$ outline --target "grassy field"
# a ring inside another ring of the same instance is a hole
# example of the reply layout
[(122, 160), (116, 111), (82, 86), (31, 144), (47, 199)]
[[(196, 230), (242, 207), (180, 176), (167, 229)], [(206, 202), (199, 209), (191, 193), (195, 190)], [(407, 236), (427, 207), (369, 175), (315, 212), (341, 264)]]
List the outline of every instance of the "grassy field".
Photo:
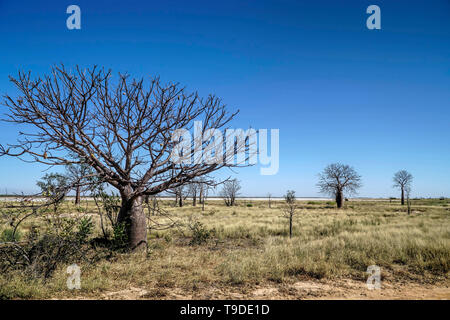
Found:
[[(194, 207), (188, 202), (181, 208), (174, 206), (173, 201), (163, 200), (160, 205), (179, 226), (164, 230), (150, 230), (148, 253), (114, 253), (92, 264), (74, 260), (81, 268), (81, 290), (68, 290), (66, 284), (66, 265), (60, 265), (52, 277), (46, 280), (26, 277), (18, 271), (0, 275), (0, 298), (106, 298), (141, 298), (154, 299), (177, 298), (319, 298), (323, 296), (340, 296), (348, 289), (354, 289), (355, 294), (364, 289), (368, 265), (378, 265), (382, 271), (382, 282), (387, 289), (396, 286), (412, 286), (416, 288), (436, 286), (443, 290), (444, 297), (449, 298), (450, 242), (450, 200), (413, 200), (412, 214), (408, 215), (398, 201), (348, 201), (345, 209), (337, 210), (333, 202), (319, 201), (298, 201), (298, 210), (294, 219), (293, 238), (289, 239), (287, 219), (283, 217), (283, 202), (272, 202), (272, 209), (266, 201), (239, 201), (236, 207), (227, 207), (220, 201), (208, 201), (203, 212), (200, 205)], [(78, 208), (66, 201), (59, 210), (67, 219), (78, 219), (84, 215), (91, 215), (95, 223), (95, 234), (100, 235), (99, 217), (93, 202), (85, 202)], [(45, 225), (41, 218), (31, 217), (20, 225), (20, 234), (23, 239), (33, 225)], [(9, 220), (7, 210), (1, 215), (0, 234), (7, 234)], [(151, 216), (152, 220), (163, 224), (168, 217)]]

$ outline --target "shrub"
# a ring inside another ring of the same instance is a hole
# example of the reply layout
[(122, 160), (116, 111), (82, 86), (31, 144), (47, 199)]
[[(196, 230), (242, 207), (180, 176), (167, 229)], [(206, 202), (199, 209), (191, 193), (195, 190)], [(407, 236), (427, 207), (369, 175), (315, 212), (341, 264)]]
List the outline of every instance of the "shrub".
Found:
[(53, 205), (53, 210), (55, 214), (62, 203), (65, 197), (68, 190), (68, 184), (67, 177), (61, 174), (55, 173), (50, 173), (43, 176), (41, 180), (37, 182), (37, 186), (41, 189), (42, 195), (50, 200)]
[(190, 228), (192, 232), (192, 238), (189, 244), (192, 245), (200, 245), (207, 242), (207, 241), (215, 235), (215, 229), (207, 229), (201, 222), (197, 221), (196, 221), (188, 226), (190, 227)]
[(215, 215), (218, 211), (214, 209), (209, 210), (208, 212), (204, 212), (203, 215), (207, 216), (211, 216)]
[(126, 247), (128, 241), (128, 236), (126, 230), (126, 225), (123, 221), (122, 223), (117, 223), (113, 228), (113, 237), (112, 241), (114, 248), (118, 249)]
[(24, 274), (32, 278), (49, 278), (60, 264), (78, 262), (81, 260), (89, 260), (90, 247), (86, 241), (93, 231), (93, 225), (90, 218), (84, 218), (77, 222), (73, 220), (63, 219), (58, 218), (53, 221), (49, 221), (50, 226), (44, 235), (41, 235), (40, 231), (37, 227), (32, 227), (24, 243), (15, 243), (0, 247), (0, 270), (2, 273), (15, 270), (24, 271)]
[(90, 217), (82, 217), (79, 223), (78, 229), (77, 236), (80, 242), (86, 242), (88, 237), (91, 235), (94, 227), (93, 225), (92, 218)]

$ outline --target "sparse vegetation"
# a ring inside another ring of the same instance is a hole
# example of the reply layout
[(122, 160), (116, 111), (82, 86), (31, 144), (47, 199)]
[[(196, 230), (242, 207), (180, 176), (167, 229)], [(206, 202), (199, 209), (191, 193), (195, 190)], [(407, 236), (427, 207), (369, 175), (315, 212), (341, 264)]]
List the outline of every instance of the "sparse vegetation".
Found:
[[(186, 221), (194, 214), (196, 218), (190, 224), (182, 223), (180, 227), (151, 231), (149, 235), (149, 250), (147, 254), (116, 251), (108, 258), (102, 258), (94, 264), (78, 259), (67, 259), (56, 265), (45, 281), (37, 277), (26, 278), (20, 271), (11, 269), (0, 274), (0, 298), (37, 298), (88, 297), (100, 298), (109, 292), (126, 290), (132, 287), (141, 288), (149, 293), (142, 298), (170, 297), (173, 291), (186, 296), (202, 298), (211, 287), (250, 293), (254, 285), (287, 286), (302, 279), (350, 279), (365, 282), (367, 265), (377, 264), (382, 268), (383, 282), (434, 283), (449, 280), (450, 260), (450, 211), (444, 206), (450, 199), (412, 200), (411, 215), (407, 215), (407, 208), (401, 206), (399, 200), (370, 201), (350, 201), (346, 208), (337, 210), (324, 201), (296, 202), (296, 206), (303, 211), (292, 228), (292, 239), (287, 238), (289, 233), (282, 215), (285, 203), (273, 201), (270, 210), (265, 202), (253, 202), (253, 207), (248, 207), (246, 202), (237, 200), (234, 207), (228, 207), (221, 201), (208, 201), (208, 208), (215, 214), (202, 214), (202, 207), (186, 205), (181, 208), (172, 206), (172, 201), (160, 201), (160, 206), (167, 210), (168, 216), (155, 216), (162, 224), (167, 219)], [(91, 217), (92, 230), (88, 222), (74, 224), (72, 234), (78, 234), (79, 230), (91, 230), (87, 238), (92, 239), (102, 235), (99, 216), (94, 203), (82, 204), (86, 209), (85, 213), (79, 213), (73, 203), (65, 200), (59, 208), (60, 214), (70, 221), (79, 221), (80, 217)], [(65, 268), (75, 262), (80, 265), (82, 272), (82, 288), (78, 291), (69, 291), (65, 284), (66, 279)], [(20, 224), (20, 233), (24, 240), (32, 234), (33, 226), (46, 226), (41, 216), (34, 216)], [(1, 214), (0, 230), (6, 230), (8, 226), (7, 215)]]

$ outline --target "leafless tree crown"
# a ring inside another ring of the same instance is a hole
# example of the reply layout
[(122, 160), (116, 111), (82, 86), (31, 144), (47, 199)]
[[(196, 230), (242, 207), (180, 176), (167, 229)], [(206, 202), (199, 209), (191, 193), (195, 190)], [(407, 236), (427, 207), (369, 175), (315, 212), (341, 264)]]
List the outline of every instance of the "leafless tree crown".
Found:
[(239, 180), (235, 179), (231, 179), (224, 182), (220, 194), (224, 200), (227, 206), (231, 206), (235, 205), (235, 201), (237, 196), (238, 195), (241, 188)]
[(396, 173), (395, 174), (393, 178), (394, 184), (393, 186), (399, 188), (407, 190), (409, 188), (410, 188), (413, 178), (412, 174), (405, 170), (401, 170)]
[(327, 167), (319, 175), (319, 181), (317, 185), (319, 188), (321, 193), (328, 194), (335, 197), (337, 192), (343, 192), (347, 193), (352, 194), (356, 193), (357, 189), (362, 186), (361, 180), (361, 176), (355, 171), (353, 167), (345, 165), (338, 163), (327, 165)]
[(28, 133), (21, 132), (16, 144), (0, 145), (0, 155), (16, 156), (25, 161), (42, 163), (49, 165), (65, 165), (82, 161), (95, 169), (97, 175), (131, 198), (141, 195), (152, 195), (183, 184), (198, 176), (209, 173), (229, 164), (207, 164), (203, 163), (185, 164), (176, 164), (169, 160), (175, 143), (171, 139), (174, 131), (181, 128), (191, 130), (194, 120), (202, 120), (203, 130), (223, 128), (232, 120), (236, 113), (229, 114), (220, 99), (212, 94), (204, 99), (199, 97), (197, 93), (188, 93), (176, 83), (162, 84), (158, 78), (154, 78), (148, 83), (142, 79), (132, 79), (127, 75), (119, 74), (118, 78), (113, 79), (111, 72), (97, 67), (82, 70), (78, 66), (72, 73), (63, 66), (52, 67), (51, 74), (42, 78), (32, 79), (31, 73), (19, 72), (17, 79), (10, 76), (10, 80), (20, 92), (20, 96), (14, 98), (8, 95), (4, 96), (3, 105), (8, 108), (6, 121), (27, 125)]

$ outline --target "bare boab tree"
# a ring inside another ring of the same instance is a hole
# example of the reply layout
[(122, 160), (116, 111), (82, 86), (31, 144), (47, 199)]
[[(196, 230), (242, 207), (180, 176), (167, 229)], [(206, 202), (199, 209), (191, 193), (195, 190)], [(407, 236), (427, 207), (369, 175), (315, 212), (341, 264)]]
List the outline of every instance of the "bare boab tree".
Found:
[[(148, 82), (121, 74), (113, 80), (111, 72), (97, 67), (82, 70), (77, 66), (73, 73), (62, 66), (52, 67), (51, 74), (42, 78), (32, 79), (31, 73), (18, 72), (18, 78), (9, 77), (20, 93), (16, 98), (5, 94), (3, 103), (8, 109), (6, 121), (25, 125), (28, 133), (20, 132), (17, 144), (0, 145), (0, 155), (14, 156), (26, 161), (45, 164), (50, 166), (80, 163), (80, 159), (94, 169), (99, 179), (108, 183), (119, 191), (121, 198), (119, 221), (125, 225), (128, 236), (128, 244), (131, 249), (145, 247), (147, 243), (146, 217), (144, 213), (142, 203), (145, 196), (158, 194), (168, 189), (183, 185), (196, 177), (204, 175), (226, 166), (241, 166), (224, 162), (207, 163), (194, 161), (177, 163), (170, 155), (180, 141), (173, 141), (173, 133), (179, 129), (191, 130), (195, 120), (202, 120), (202, 130), (224, 128), (237, 113), (229, 114), (219, 98), (212, 95), (201, 99), (197, 93), (189, 93), (177, 84), (162, 84), (157, 77)], [(202, 140), (201, 147), (211, 142)], [(240, 145), (237, 149), (248, 149)]]
[(320, 189), (320, 193), (328, 194), (335, 197), (336, 203), (338, 208), (342, 208), (344, 200), (344, 193), (352, 194), (356, 193), (357, 189), (362, 186), (361, 181), (361, 177), (352, 167), (338, 163), (327, 165), (327, 167), (319, 175), (319, 181), (317, 185)]
[(401, 205), (405, 205), (405, 192), (410, 189), (413, 178), (413, 177), (408, 171), (404, 170), (401, 170), (396, 173), (395, 174), (393, 178), (394, 183), (393, 187), (395, 188), (399, 188), (401, 191)]
[(236, 197), (239, 193), (239, 191), (241, 188), (239, 180), (235, 179), (231, 179), (233, 180), (228, 180), (223, 183), (223, 186), (221, 191), (220, 194), (224, 200), (226, 206), (234, 206), (235, 204)]

